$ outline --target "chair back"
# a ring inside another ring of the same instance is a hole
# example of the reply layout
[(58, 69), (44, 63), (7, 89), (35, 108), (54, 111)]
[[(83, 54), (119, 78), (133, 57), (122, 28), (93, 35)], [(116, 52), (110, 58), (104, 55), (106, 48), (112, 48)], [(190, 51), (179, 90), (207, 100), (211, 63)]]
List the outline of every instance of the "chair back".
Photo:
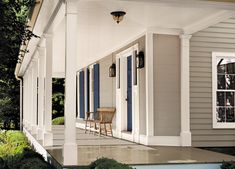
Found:
[(108, 123), (112, 123), (112, 122), (114, 115), (114, 114), (116, 110), (115, 108), (98, 108), (97, 111), (100, 122)]

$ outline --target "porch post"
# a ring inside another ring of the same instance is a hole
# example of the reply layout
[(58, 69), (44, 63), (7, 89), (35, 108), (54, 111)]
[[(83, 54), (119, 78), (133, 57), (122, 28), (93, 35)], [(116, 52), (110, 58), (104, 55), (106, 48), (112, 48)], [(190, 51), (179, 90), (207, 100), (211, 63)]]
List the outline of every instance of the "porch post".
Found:
[(181, 140), (181, 145), (184, 146), (191, 146), (191, 141), (190, 122), (190, 90), (189, 81), (190, 83), (189, 68), (189, 43), (191, 36), (192, 35), (183, 34), (181, 36), (180, 34), (181, 44), (181, 134), (180, 132)]
[(44, 67), (45, 51), (45, 47), (38, 47), (39, 57), (38, 61), (39, 61), (38, 65), (39, 69), (38, 68), (39, 73), (39, 77), (38, 92), (38, 127), (37, 138), (38, 140), (42, 140), (43, 138), (43, 134), (44, 116)]
[(30, 132), (32, 132), (33, 122), (32, 124), (33, 114), (33, 109), (32, 102), (33, 104), (32, 100), (33, 96), (32, 95), (33, 91), (32, 93), (32, 66), (31, 62), (28, 68), (28, 83), (27, 81), (28, 85), (28, 100), (29, 98), (28, 103), (29, 111), (28, 109), (29, 117), (29, 126), (28, 128)]
[(77, 163), (77, 154), (76, 131), (76, 71), (77, 43), (77, 5), (76, 0), (66, 0), (65, 3), (66, 3), (65, 26), (65, 32), (66, 42), (65, 47), (66, 51), (65, 56), (65, 139), (63, 148), (64, 164), (65, 165), (76, 165)]
[(52, 146), (53, 144), (52, 124), (52, 66), (53, 48), (53, 42), (52, 35), (48, 34), (45, 34), (44, 36), (46, 40), (46, 49), (45, 68), (45, 99), (44, 97), (45, 105), (45, 109), (44, 113), (45, 117), (44, 130), (44, 134), (43, 145), (46, 146)]
[(154, 98), (153, 79), (153, 33), (147, 33), (146, 36), (146, 128), (147, 144), (149, 144), (149, 142), (148, 138), (152, 136), (154, 136)]
[(23, 77), (23, 127), (26, 128), (27, 128), (27, 109), (26, 105), (27, 101), (26, 97), (27, 95), (27, 89), (26, 91), (27, 85), (27, 74), (25, 73)]
[(27, 69), (24, 75), (24, 126), (28, 131), (29, 121), (29, 113), (28, 115), (29, 105), (27, 104), (28, 102), (28, 89), (29, 91), (28, 86), (28, 71)]
[(37, 68), (37, 60), (35, 57), (32, 62), (32, 113), (31, 111), (32, 115), (32, 134), (36, 134), (37, 126), (37, 73), (38, 75)]

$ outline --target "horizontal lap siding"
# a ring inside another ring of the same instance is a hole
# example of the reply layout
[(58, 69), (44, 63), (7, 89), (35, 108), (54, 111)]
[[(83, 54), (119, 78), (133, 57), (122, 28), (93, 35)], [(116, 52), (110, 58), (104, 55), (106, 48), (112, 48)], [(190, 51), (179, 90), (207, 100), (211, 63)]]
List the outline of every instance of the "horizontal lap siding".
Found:
[(190, 41), (190, 119), (192, 135), (192, 145), (198, 147), (230, 146), (235, 146), (235, 129), (213, 129), (212, 126), (212, 56), (212, 52), (235, 52), (235, 18), (232, 18), (201, 31), (194, 34), (193, 35)]

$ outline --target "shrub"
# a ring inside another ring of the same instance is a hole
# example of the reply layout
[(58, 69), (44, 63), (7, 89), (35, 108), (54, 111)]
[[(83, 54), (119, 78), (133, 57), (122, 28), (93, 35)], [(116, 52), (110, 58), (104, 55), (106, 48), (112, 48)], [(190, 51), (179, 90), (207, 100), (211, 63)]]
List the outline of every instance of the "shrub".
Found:
[(99, 159), (98, 159), (90, 164), (88, 168), (89, 169), (132, 169), (134, 168), (127, 166), (129, 165), (119, 163), (116, 161), (112, 159), (105, 158), (101, 158)]
[(53, 126), (54, 125), (64, 125), (64, 117), (58, 117), (54, 119), (52, 121)]
[(25, 148), (30, 148), (29, 144), (26, 137), (25, 136), (22, 132), (18, 131), (4, 131), (0, 132), (0, 157), (6, 158), (4, 157), (9, 156), (15, 155), (21, 153), (22, 153)]
[(18, 131), (4, 131), (0, 132), (0, 169), (56, 169), (49, 164), (49, 163), (45, 162), (43, 157), (39, 154), (32, 150), (28, 143), (27, 139), (23, 133)]
[(39, 154), (35, 152), (31, 149), (27, 149), (27, 148), (20, 154), (18, 154), (13, 156), (9, 156), (5, 158), (4, 159), (3, 164), (5, 168), (0, 168), (1, 169), (55, 169), (49, 163), (45, 162), (43, 157)]
[(235, 169), (235, 162), (233, 161), (229, 162), (223, 162), (221, 166), (221, 169)]

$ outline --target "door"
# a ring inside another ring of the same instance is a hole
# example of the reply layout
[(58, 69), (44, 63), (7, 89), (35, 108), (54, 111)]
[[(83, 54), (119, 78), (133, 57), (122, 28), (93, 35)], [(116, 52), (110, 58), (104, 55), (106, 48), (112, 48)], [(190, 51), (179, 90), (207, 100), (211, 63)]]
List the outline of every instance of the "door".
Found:
[(127, 100), (126, 98), (127, 102), (127, 131), (132, 131), (132, 56), (128, 56), (130, 57), (127, 57)]
[(85, 118), (85, 102), (84, 95), (85, 97), (84, 92), (85, 92), (84, 89), (84, 71), (81, 71), (79, 74), (79, 98), (80, 104), (79, 102), (80, 108), (80, 118)]

